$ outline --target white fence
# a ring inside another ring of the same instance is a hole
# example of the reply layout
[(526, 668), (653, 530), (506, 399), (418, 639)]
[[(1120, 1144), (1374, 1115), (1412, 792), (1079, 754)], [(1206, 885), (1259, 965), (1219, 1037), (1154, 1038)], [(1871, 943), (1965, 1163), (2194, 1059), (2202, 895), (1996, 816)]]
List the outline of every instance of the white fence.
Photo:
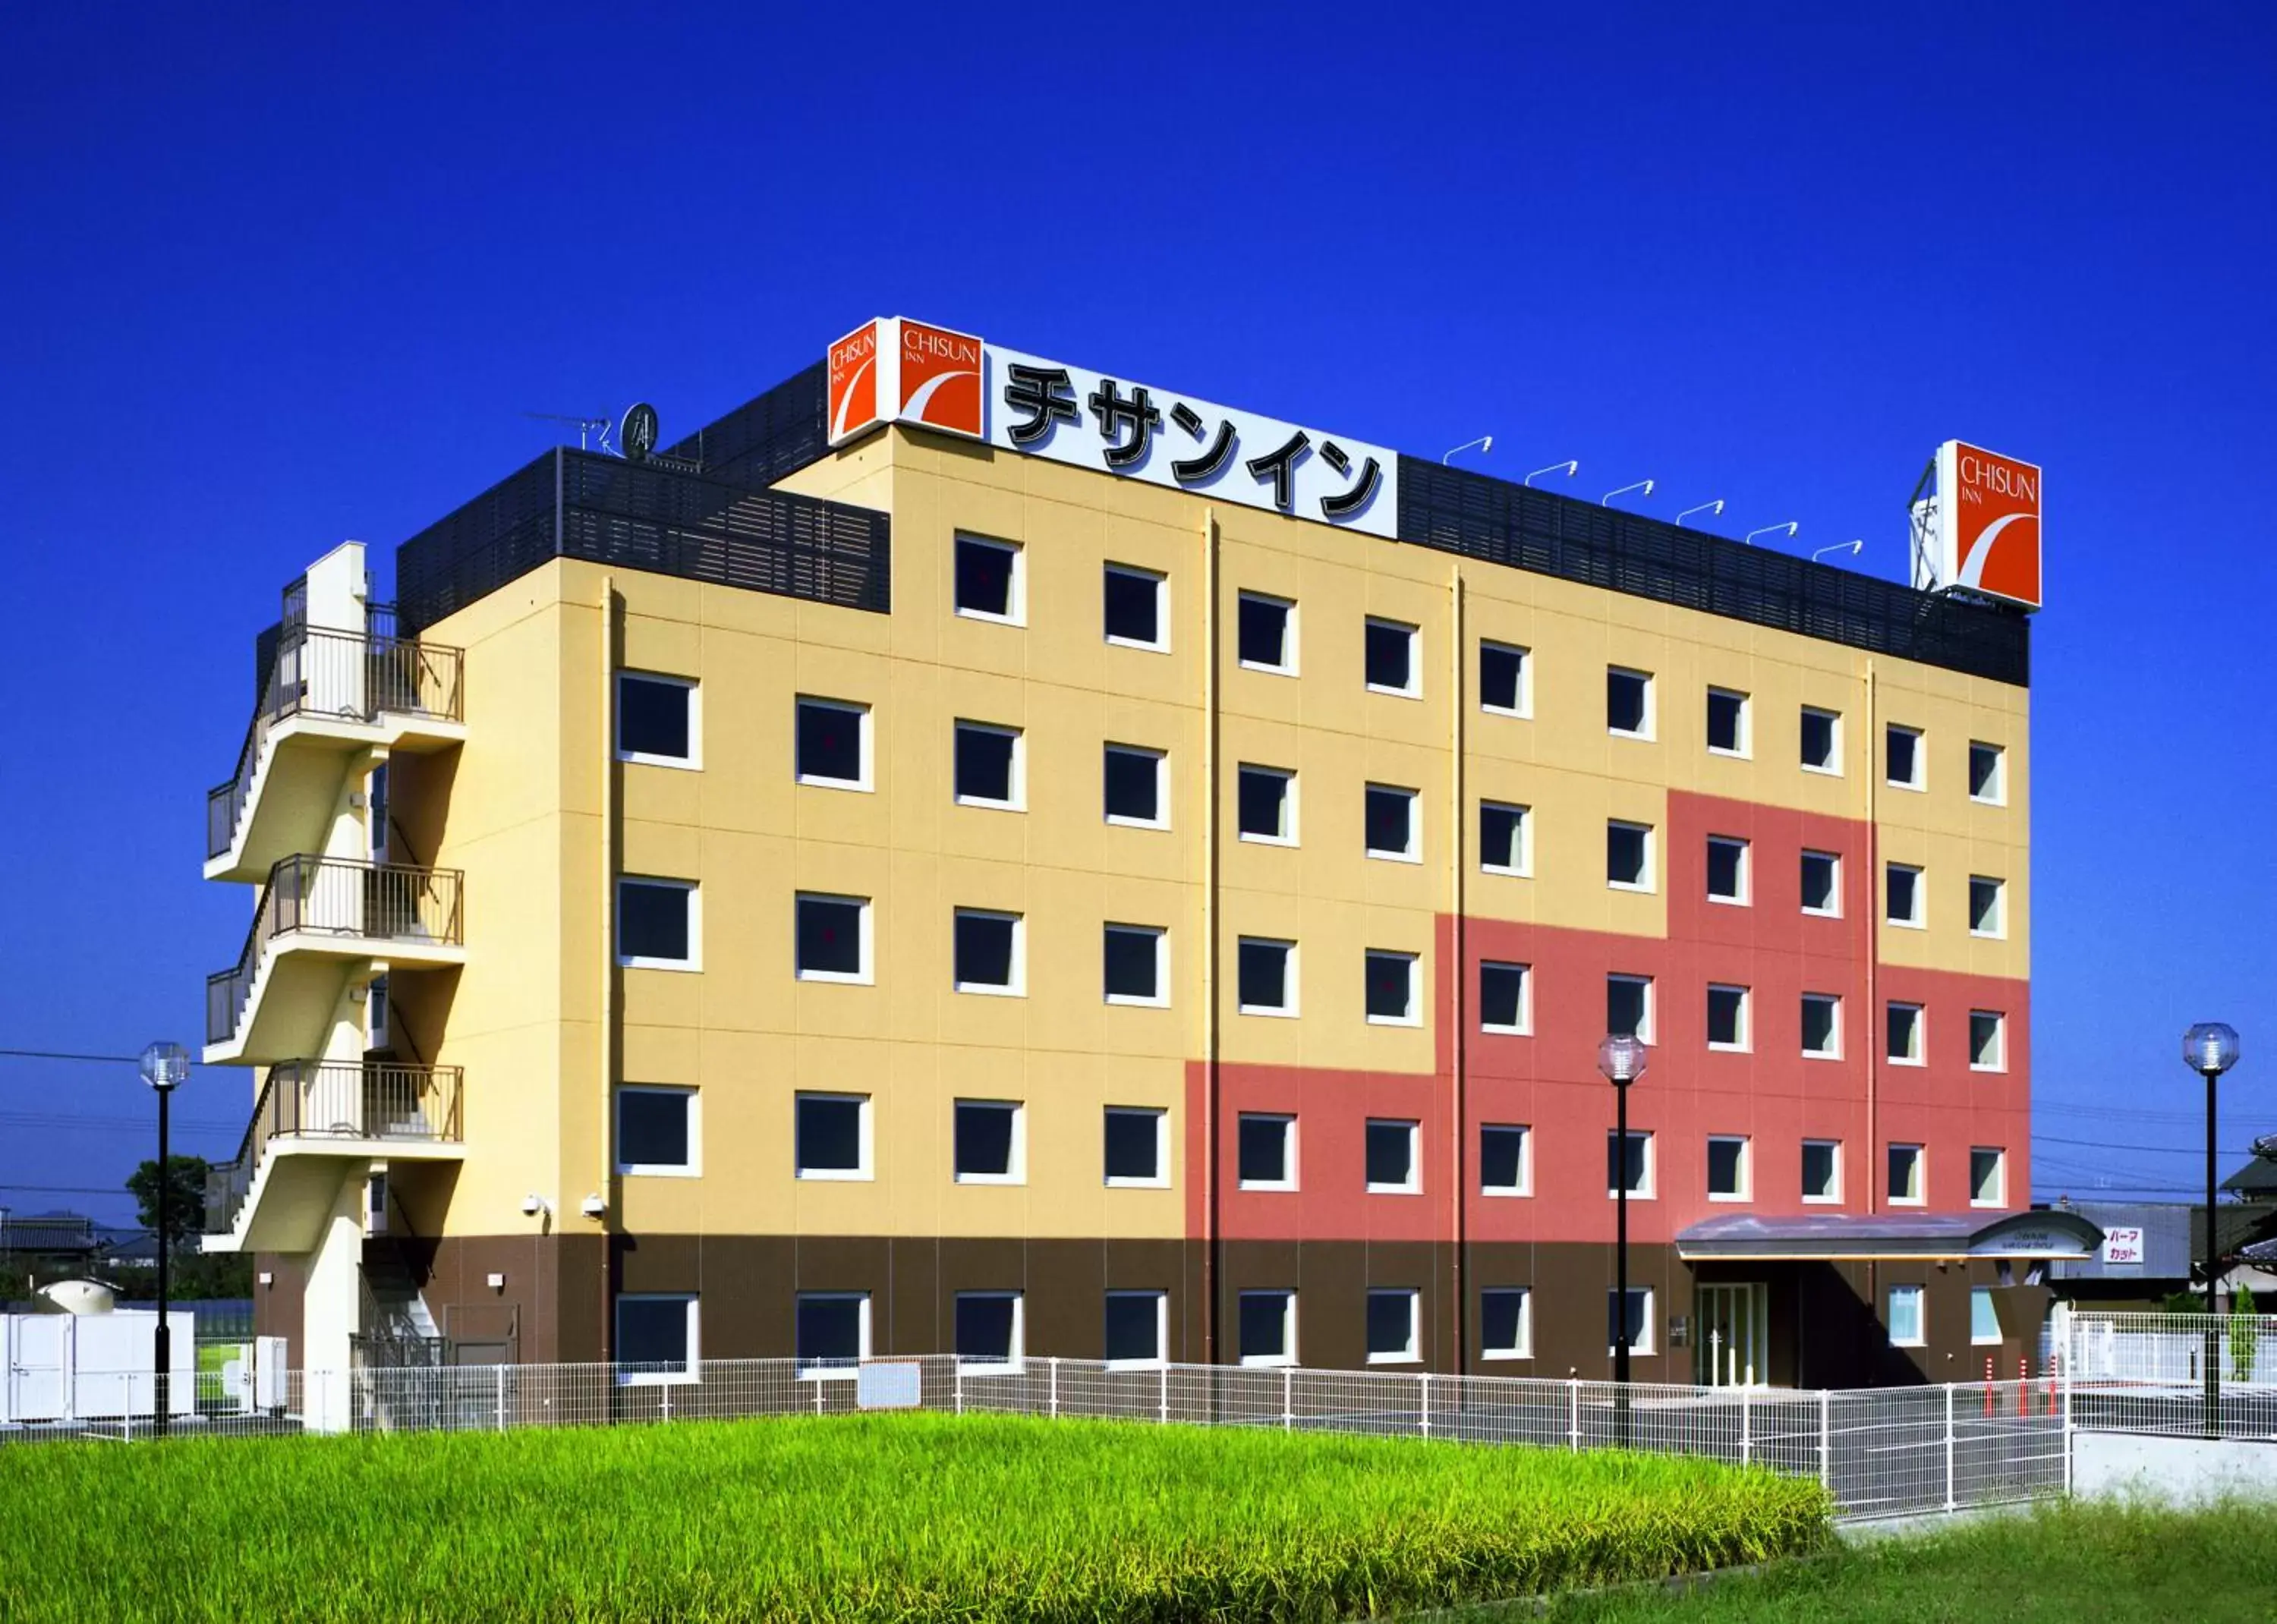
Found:
[(2075, 1424), (2085, 1429), (2277, 1441), (2277, 1316), (2246, 1317), (2080, 1312), (2060, 1317), (2050, 1342), (2072, 1391)]

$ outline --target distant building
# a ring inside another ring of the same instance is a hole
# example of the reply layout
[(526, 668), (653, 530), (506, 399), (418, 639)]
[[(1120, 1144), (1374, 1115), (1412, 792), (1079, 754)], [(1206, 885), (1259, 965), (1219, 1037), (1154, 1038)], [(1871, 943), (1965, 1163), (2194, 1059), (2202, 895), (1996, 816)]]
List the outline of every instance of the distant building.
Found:
[[(2082, 1307), (2121, 1311), (2158, 1309), (2176, 1294), (2204, 1292), (2205, 1210), (2204, 1203), (2077, 1201), (2064, 1198), (2050, 1207), (2086, 1218), (2103, 1231), (2103, 1244), (2088, 1258), (2052, 1262), (2049, 1280), (2058, 1298)], [(2226, 1287), (2242, 1285), (2259, 1294), (2277, 1285), (2271, 1261), (2257, 1261), (2262, 1248), (2277, 1242), (2277, 1198), (2227, 1203), (2217, 1209), (2217, 1227)], [(2241, 1188), (2243, 1172), (2222, 1185), (2227, 1191)]]
[(84, 1272), (101, 1250), (93, 1219), (66, 1211), (20, 1216), (0, 1208), (0, 1269), (45, 1279)]

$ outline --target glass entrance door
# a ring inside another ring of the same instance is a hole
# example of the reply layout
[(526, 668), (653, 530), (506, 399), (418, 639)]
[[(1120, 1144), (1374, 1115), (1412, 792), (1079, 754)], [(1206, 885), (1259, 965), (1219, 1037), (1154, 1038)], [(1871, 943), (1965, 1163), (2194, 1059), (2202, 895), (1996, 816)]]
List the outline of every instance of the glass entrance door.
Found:
[(1699, 1284), (1694, 1288), (1697, 1330), (1694, 1340), (1695, 1378), (1702, 1385), (1713, 1386), (1752, 1386), (1764, 1384), (1767, 1371), (1767, 1287), (1761, 1283)]

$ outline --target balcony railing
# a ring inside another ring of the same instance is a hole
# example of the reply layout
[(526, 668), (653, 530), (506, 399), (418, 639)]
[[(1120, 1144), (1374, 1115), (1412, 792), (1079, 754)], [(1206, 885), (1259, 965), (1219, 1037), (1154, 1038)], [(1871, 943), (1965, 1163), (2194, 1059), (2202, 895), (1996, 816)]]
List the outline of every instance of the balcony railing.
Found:
[(455, 1142), (461, 1140), (461, 1068), (453, 1066), (295, 1061), (271, 1066), (235, 1160), (209, 1171), (207, 1189), (207, 1228), (222, 1234), (232, 1229), (263, 1157), (277, 1139)]
[(224, 1043), (237, 1034), (265, 948), (277, 937), (294, 932), (335, 938), (430, 945), (456, 945), (462, 943), (461, 871), (298, 854), (281, 860), (271, 869), (239, 962), (232, 968), (209, 975), (208, 985), (208, 1043)]
[(361, 634), (304, 627), (293, 630), (281, 641), (231, 779), (208, 792), (208, 856), (218, 856), (231, 849), (268, 735), (279, 723), (297, 716), (317, 716), (359, 724), (371, 723), (385, 713), (456, 722), (462, 719), (462, 649), (382, 634)]

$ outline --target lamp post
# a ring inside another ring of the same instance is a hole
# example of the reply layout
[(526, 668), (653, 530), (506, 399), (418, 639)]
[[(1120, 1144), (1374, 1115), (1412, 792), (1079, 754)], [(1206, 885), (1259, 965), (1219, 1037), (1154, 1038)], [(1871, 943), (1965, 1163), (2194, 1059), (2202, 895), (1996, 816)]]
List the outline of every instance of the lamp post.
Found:
[(158, 1151), (155, 1221), (157, 1279), (157, 1317), (155, 1345), (155, 1393), (154, 1432), (161, 1436), (166, 1431), (170, 1415), (171, 1339), (168, 1318), (170, 1276), (167, 1237), (170, 1172), (168, 1109), (171, 1093), (187, 1079), (189, 1063), (186, 1050), (178, 1043), (162, 1041), (151, 1043), (139, 1057), (141, 1079), (156, 1092), (158, 1102)]
[(1627, 1093), (1629, 1086), (1643, 1075), (1647, 1068), (1647, 1047), (1636, 1035), (1610, 1033), (1599, 1045), (1599, 1068), (1616, 1090), (1617, 1120), (1615, 1169), (1616, 1223), (1616, 1283), (1613, 1319), (1613, 1378), (1616, 1385), (1617, 1438), (1624, 1447), (1629, 1443), (1628, 1384), (1630, 1380), (1631, 1339), (1628, 1309), (1627, 1199), (1629, 1180)]
[(2206, 1097), (2205, 1215), (2205, 1311), (2208, 1317), (2205, 1353), (2205, 1431), (2207, 1437), (2219, 1437), (2220, 1335), (2216, 1316), (2219, 1248), (2216, 1229), (2217, 1158), (2217, 1080), (2235, 1064), (2240, 1056), (2240, 1039), (2234, 1028), (2220, 1022), (2203, 1022), (2189, 1027), (2183, 1038), (2183, 1061), (2205, 1079)]

